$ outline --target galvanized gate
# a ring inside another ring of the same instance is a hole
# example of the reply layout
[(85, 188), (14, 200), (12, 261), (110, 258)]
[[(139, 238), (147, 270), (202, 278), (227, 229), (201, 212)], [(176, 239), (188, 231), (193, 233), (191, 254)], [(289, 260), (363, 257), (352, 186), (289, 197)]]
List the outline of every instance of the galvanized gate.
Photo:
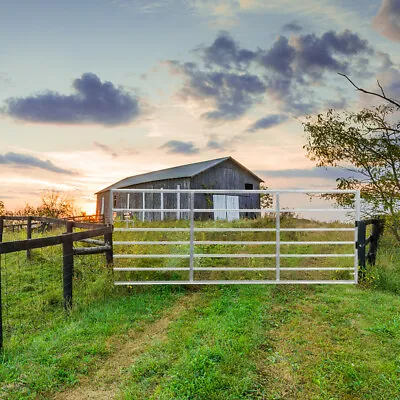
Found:
[[(113, 221), (115, 235), (123, 234), (123, 240), (114, 239), (114, 260), (127, 260), (150, 259), (176, 260), (187, 259), (187, 266), (137, 266), (133, 265), (115, 266), (114, 271), (129, 273), (137, 273), (135, 279), (121, 280), (115, 281), (115, 285), (129, 285), (222, 284), (358, 284), (357, 230), (356, 222), (360, 220), (360, 191), (344, 190), (319, 191), (315, 190), (252, 190), (250, 195), (270, 196), (272, 207), (249, 209), (238, 208), (237, 201), (229, 203), (235, 204), (237, 208), (195, 208), (195, 196), (201, 195), (210, 198), (222, 198), (216, 196), (249, 196), (249, 190), (130, 189), (113, 189), (110, 193), (110, 220)], [(339, 208), (335, 207), (323, 208), (291, 207), (283, 209), (281, 205), (281, 197), (304, 193), (309, 196), (332, 195), (350, 196), (353, 200), (351, 208)], [(341, 212), (351, 216), (351, 224), (341, 224), (337, 227), (316, 226), (310, 227), (297, 225), (307, 220), (298, 220), (295, 227), (281, 227), (282, 217), (290, 213), (317, 213), (329, 214)], [(228, 215), (251, 215), (262, 218), (266, 215), (274, 216), (274, 227), (242, 227), (239, 220), (234, 227), (232, 222), (219, 226), (208, 227), (201, 217), (202, 213), (217, 215), (226, 214), (229, 221)], [(273, 234), (274, 240), (245, 241), (241, 240), (196, 240), (196, 235), (202, 232), (217, 232), (221, 234), (251, 233), (262, 232)], [(227, 266), (206, 266), (196, 265), (196, 260), (211, 259), (243, 259), (275, 261), (274, 265), (237, 267)], [(251, 246), (275, 246), (275, 251), (271, 253), (228, 252), (224, 253), (198, 253), (197, 248), (212, 246), (228, 246), (230, 245), (246, 247)], [(289, 232), (309, 234), (327, 232), (350, 232), (351, 239), (343, 240), (282, 240), (282, 236)], [(200, 279), (196, 276), (204, 271), (229, 273), (258, 274), (269, 272), (274, 276), (265, 279), (251, 279), (240, 277), (240, 279)], [(293, 248), (300, 245), (308, 248), (324, 245), (346, 246), (352, 250), (345, 253), (340, 252), (320, 253), (302, 253), (282, 252), (280, 247)], [(188, 236), (186, 240), (126, 240), (129, 233), (139, 233), (147, 234), (151, 232), (166, 233), (170, 235), (180, 232)], [(157, 272), (183, 273), (187, 276), (182, 279), (164, 280), (145, 280), (137, 277), (138, 273)], [(142, 246), (187, 246), (184, 252), (169, 253), (141, 252)], [(303, 266), (282, 266), (282, 260), (294, 258), (313, 259), (314, 264)], [(327, 266), (321, 262), (315, 266), (316, 259), (333, 260), (344, 259), (351, 262), (345, 266)], [(159, 197), (159, 208), (146, 208), (145, 197), (148, 193)], [(167, 195), (176, 196), (176, 208), (164, 208), (164, 199)], [(140, 207), (132, 208), (130, 200), (135, 196), (143, 199)], [(325, 276), (328, 272), (334, 274), (328, 278), (312, 279), (311, 274), (318, 272)], [(133, 246), (135, 250), (131, 252), (126, 251)], [(294, 273), (306, 275), (298, 278)], [(282, 277), (286, 272), (290, 278)], [(118, 204), (115, 200), (117, 196), (120, 200)], [(183, 222), (188, 224), (182, 227)]]

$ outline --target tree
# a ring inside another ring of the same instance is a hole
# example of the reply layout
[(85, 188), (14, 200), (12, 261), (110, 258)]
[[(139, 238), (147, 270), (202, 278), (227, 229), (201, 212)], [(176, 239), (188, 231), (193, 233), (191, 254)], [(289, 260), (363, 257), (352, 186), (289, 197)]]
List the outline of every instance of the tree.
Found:
[(58, 191), (54, 189), (49, 189), (51, 190), (46, 190), (41, 193), (41, 198), (42, 204), (38, 206), (36, 211), (38, 215), (46, 216), (56, 218), (60, 218), (72, 216), (76, 211), (74, 203), (74, 199), (70, 197), (66, 194), (62, 192)]
[(5, 209), (4, 202), (2, 201), (0, 201), (0, 215), (4, 215), (5, 211)]
[[(359, 189), (367, 211), (368, 215), (386, 215), (388, 225), (398, 241), (400, 241), (400, 124), (399, 116), (400, 103), (393, 99), (386, 97), (383, 89), (379, 84), (382, 94), (372, 92), (359, 88), (349, 78), (345, 76), (359, 91), (386, 100), (385, 104), (355, 112), (346, 111), (339, 113), (331, 109), (325, 114), (320, 114), (315, 118), (309, 116), (303, 126), (307, 135), (305, 148), (308, 158), (314, 161), (321, 167), (337, 167), (351, 172), (352, 176), (339, 178), (337, 182), (337, 189)], [(351, 199), (347, 196), (337, 197), (338, 204), (347, 205)]]

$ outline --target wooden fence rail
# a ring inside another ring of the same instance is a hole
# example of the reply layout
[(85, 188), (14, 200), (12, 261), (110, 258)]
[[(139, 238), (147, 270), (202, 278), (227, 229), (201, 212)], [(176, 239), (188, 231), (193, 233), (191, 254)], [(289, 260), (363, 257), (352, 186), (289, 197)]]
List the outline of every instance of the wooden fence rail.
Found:
[[(112, 264), (113, 260), (113, 252), (112, 237), (113, 227), (97, 223), (81, 222), (70, 220), (31, 216), (0, 216), (0, 255), (20, 251), (27, 251), (27, 259), (31, 259), (31, 250), (34, 249), (58, 245), (62, 244), (63, 250), (63, 288), (64, 310), (69, 311), (72, 305), (72, 283), (74, 263), (74, 255), (81, 255), (105, 253), (107, 264)], [(3, 242), (4, 221), (27, 221), (27, 239), (7, 242)], [(65, 226), (67, 232), (60, 235), (32, 239), (32, 223), (35, 221)], [(1, 286), (1, 269), (0, 271), (0, 349), (3, 344)], [(90, 247), (74, 248), (74, 242), (81, 242), (85, 240), (87, 244), (95, 244), (97, 247)], [(99, 236), (104, 236), (104, 242), (91, 239)], [(85, 231), (73, 232), (73, 228), (86, 229)]]

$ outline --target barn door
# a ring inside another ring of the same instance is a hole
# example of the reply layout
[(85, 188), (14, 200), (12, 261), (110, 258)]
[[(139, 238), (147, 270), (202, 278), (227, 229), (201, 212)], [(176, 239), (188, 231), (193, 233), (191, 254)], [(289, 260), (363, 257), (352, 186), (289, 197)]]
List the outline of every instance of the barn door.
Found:
[(239, 211), (225, 211), (231, 209), (239, 210), (239, 196), (217, 195), (213, 195), (213, 208), (216, 210), (222, 210), (220, 211), (214, 211), (214, 220), (226, 220), (231, 221), (239, 219)]
[[(213, 195), (213, 208), (221, 210), (225, 209), (226, 210), (226, 195)], [(214, 220), (226, 220), (227, 216), (227, 215), (226, 211), (216, 211), (214, 213)]]
[[(239, 196), (226, 196), (226, 207), (228, 210), (231, 209), (239, 210)], [(227, 220), (230, 221), (237, 220), (240, 218), (239, 215), (239, 211), (227, 211)]]

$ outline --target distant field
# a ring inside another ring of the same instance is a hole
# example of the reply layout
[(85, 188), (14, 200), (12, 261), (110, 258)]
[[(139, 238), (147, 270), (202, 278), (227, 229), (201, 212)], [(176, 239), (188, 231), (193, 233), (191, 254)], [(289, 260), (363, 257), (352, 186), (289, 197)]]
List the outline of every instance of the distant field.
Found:
[[(74, 307), (69, 316), (62, 311), (61, 283), (62, 256), (59, 247), (33, 251), (33, 260), (27, 264), (24, 253), (10, 254), (1, 258), (5, 325), (5, 348), (0, 368), (0, 399), (84, 399), (323, 399), (400, 399), (400, 250), (388, 235), (383, 241), (376, 268), (370, 268), (365, 282), (357, 286), (228, 286), (183, 288), (179, 287), (114, 287), (112, 283), (118, 277), (105, 267), (104, 256), (91, 256), (75, 260)], [(258, 264), (260, 260), (201, 260), (212, 265)], [(185, 240), (187, 239), (148, 233), (137, 240)], [(269, 221), (239, 221), (234, 224), (255, 226)], [(309, 265), (310, 260), (288, 259), (291, 265), (302, 263)], [(241, 235), (241, 240), (260, 240), (247, 233)], [(326, 240), (346, 240), (343, 232)], [(314, 251), (304, 245), (292, 251), (305, 252)], [(160, 261), (140, 260), (147, 265), (162, 265)], [(297, 219), (282, 222), (287, 226), (300, 223)], [(299, 240), (298, 233), (290, 232), (290, 240)], [(198, 251), (222, 251), (205, 246)], [(201, 233), (196, 240), (213, 240)], [(177, 251), (181, 249), (164, 247), (158, 251)], [(309, 221), (301, 221), (302, 226), (317, 224)], [(321, 246), (319, 252), (335, 251)], [(207, 234), (224, 241), (222, 235)], [(273, 252), (274, 248), (264, 247), (263, 251)], [(310, 233), (303, 234), (310, 240), (314, 240)], [(238, 252), (253, 251), (237, 247)], [(265, 234), (261, 240), (270, 240)], [(325, 239), (319, 233), (317, 240)]]

